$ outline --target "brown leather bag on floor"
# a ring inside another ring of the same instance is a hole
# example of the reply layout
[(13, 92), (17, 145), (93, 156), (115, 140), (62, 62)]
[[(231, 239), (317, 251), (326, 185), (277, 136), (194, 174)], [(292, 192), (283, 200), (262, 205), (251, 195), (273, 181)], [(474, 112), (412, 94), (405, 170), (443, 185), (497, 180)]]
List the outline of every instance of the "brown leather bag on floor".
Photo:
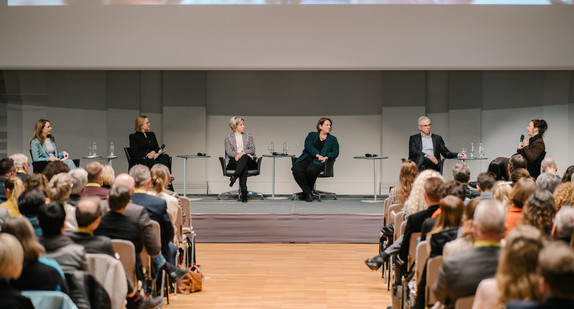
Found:
[(184, 295), (203, 290), (202, 289), (203, 275), (201, 271), (198, 266), (193, 266), (189, 268), (190, 272), (185, 276), (177, 282), (177, 293), (180, 293)]

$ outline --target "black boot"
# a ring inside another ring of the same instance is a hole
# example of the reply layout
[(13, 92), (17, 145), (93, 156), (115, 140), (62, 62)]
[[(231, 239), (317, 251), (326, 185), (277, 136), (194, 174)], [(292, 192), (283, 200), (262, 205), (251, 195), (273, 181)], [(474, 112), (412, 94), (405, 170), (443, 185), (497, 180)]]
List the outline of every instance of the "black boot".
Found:
[(306, 202), (312, 202), (313, 200), (313, 194), (310, 192), (306, 194), (305, 199)]
[(248, 199), (248, 191), (245, 189), (244, 191), (242, 188), (241, 193), (241, 202), (246, 203), (247, 203)]
[(237, 179), (238, 178), (234, 175), (233, 174), (230, 178), (230, 182), (229, 186), (232, 187), (236, 181)]

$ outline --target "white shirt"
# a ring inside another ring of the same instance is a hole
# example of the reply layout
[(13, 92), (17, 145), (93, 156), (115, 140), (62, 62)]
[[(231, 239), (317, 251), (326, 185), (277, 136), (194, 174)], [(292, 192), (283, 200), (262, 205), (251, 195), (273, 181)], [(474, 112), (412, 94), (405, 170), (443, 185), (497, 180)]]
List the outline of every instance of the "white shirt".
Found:
[(243, 136), (242, 134), (235, 132), (235, 137), (237, 149), (237, 153), (241, 153), (244, 151)]

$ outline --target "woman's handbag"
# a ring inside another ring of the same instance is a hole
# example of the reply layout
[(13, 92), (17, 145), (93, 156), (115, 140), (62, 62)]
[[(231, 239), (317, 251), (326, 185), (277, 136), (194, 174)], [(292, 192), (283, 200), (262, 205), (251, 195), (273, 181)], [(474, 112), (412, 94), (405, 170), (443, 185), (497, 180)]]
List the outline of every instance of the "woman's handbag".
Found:
[(189, 268), (190, 272), (177, 282), (177, 292), (185, 295), (190, 293), (197, 292), (202, 290), (203, 275), (201, 271), (198, 266), (193, 266)]

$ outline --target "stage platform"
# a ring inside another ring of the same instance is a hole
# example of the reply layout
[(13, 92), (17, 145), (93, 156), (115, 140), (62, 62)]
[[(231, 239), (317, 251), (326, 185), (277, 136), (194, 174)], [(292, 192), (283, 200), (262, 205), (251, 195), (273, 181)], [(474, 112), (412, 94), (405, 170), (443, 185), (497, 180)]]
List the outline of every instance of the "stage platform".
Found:
[[(217, 196), (201, 196), (201, 201), (191, 201), (192, 224), (197, 234), (197, 242), (208, 243), (360, 243), (377, 243), (382, 222), (383, 212), (383, 203), (365, 203), (360, 201), (370, 197), (356, 196), (339, 196), (337, 200), (329, 199), (324, 199), (310, 203), (305, 201), (284, 199), (278, 200), (251, 198), (248, 203), (241, 203), (233, 199), (227, 199), (217, 200)], [(191, 199), (199, 197), (188, 195)], [(387, 198), (382, 195), (381, 199)]]

